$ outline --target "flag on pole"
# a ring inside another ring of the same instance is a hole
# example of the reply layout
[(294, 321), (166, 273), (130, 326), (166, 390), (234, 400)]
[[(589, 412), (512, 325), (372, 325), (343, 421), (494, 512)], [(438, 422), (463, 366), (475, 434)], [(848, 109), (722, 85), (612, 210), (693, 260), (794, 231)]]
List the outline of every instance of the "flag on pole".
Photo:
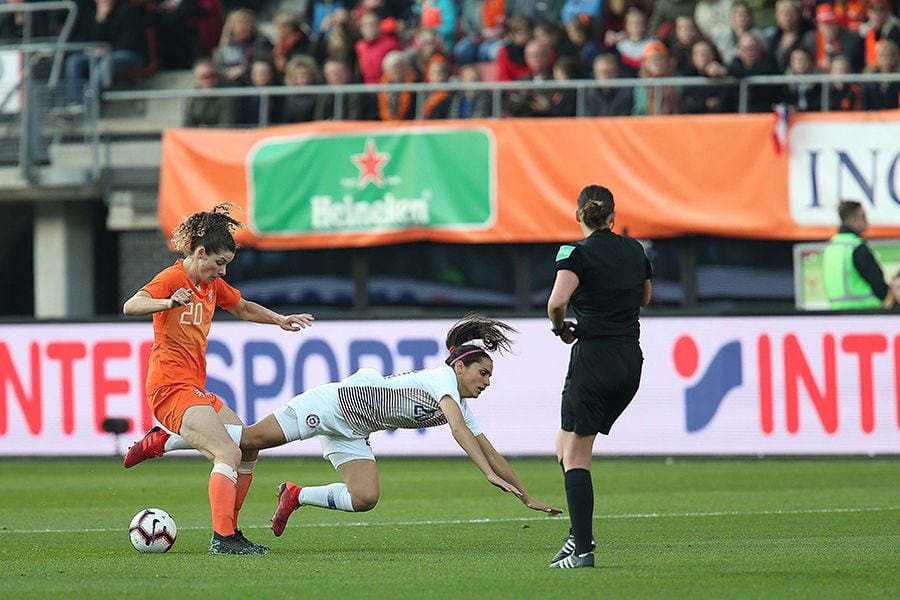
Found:
[(788, 150), (788, 140), (789, 120), (790, 106), (786, 103), (781, 102), (774, 105), (774, 119), (772, 129), (772, 140), (777, 154), (780, 154)]

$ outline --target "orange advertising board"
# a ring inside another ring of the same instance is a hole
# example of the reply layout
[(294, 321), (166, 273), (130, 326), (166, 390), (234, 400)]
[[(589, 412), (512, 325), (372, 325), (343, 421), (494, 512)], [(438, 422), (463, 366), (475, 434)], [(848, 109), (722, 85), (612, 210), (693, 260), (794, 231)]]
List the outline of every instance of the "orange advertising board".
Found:
[(616, 230), (647, 239), (695, 235), (784, 240), (826, 239), (837, 228), (836, 204), (841, 198), (861, 200), (868, 210), (871, 237), (900, 237), (900, 114), (889, 112), (802, 116), (792, 119), (786, 152), (778, 153), (772, 141), (772, 115), (709, 115), (677, 117), (477, 120), (395, 124), (372, 122), (324, 122), (249, 130), (173, 129), (164, 134), (159, 203), (160, 224), (167, 234), (186, 216), (227, 200), (241, 206), (249, 228), (238, 233), (241, 244), (266, 249), (356, 247), (426, 240), (455, 243), (555, 242), (581, 237), (574, 215), (575, 199), (582, 186), (595, 183), (609, 187), (616, 197)]

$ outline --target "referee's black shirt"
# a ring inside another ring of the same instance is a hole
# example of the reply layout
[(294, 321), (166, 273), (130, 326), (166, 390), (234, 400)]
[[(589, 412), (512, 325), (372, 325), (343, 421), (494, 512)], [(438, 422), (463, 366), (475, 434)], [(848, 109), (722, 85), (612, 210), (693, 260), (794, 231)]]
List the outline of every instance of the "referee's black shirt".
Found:
[(575, 331), (579, 340), (605, 337), (621, 337), (638, 339), (640, 333), (638, 320), (643, 291), (644, 281), (652, 277), (652, 266), (640, 243), (633, 239), (620, 236), (608, 229), (599, 229), (584, 240), (561, 246), (557, 255), (556, 270), (570, 270), (578, 276), (579, 284), (571, 298), (569, 305), (578, 322)]

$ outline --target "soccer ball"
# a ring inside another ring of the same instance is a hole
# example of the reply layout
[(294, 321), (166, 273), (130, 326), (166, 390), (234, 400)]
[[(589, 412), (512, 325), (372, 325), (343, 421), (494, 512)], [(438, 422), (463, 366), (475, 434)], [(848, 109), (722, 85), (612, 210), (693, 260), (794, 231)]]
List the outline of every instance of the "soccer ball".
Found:
[(129, 535), (131, 543), (136, 550), (143, 553), (163, 553), (168, 551), (176, 541), (176, 524), (169, 514), (159, 508), (146, 508), (135, 515), (129, 526)]

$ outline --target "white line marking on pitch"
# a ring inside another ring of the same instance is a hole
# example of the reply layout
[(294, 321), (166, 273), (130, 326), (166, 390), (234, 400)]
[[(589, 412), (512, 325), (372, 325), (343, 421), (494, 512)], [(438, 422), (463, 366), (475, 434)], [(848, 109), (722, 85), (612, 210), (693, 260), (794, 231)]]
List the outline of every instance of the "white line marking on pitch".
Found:
[[(644, 513), (609, 515), (596, 515), (595, 520), (679, 518), (734, 516), (772, 516), (814, 514), (881, 512), (900, 510), (900, 506), (890, 506), (888, 507), (845, 508), (792, 509), (782, 510), (742, 511), (687, 512), (681, 513)], [(335, 522), (327, 523), (302, 523), (292, 524), (290, 528), (352, 527), (385, 526), (449, 525), (454, 524), (481, 524), (540, 521), (547, 520), (562, 520), (566, 517), (515, 517), (404, 521)], [(18, 530), (0, 528), (0, 534), (73, 533), (83, 533), (121, 531), (125, 528), (52, 529)], [(206, 530), (209, 526), (187, 526), (177, 528), (181, 530)], [(244, 529), (267, 529), (270, 525), (244, 525)]]

